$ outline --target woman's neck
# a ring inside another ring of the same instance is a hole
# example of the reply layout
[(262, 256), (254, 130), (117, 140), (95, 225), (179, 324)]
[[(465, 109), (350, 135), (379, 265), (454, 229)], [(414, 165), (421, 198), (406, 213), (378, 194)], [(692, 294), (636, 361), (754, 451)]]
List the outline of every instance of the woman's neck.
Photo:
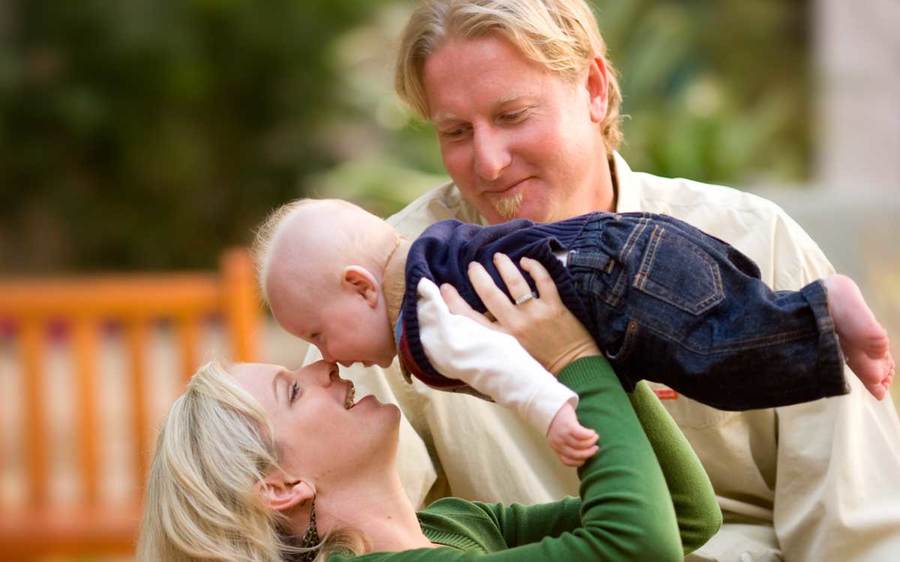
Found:
[(395, 469), (389, 477), (378, 479), (364, 477), (355, 479), (352, 485), (341, 486), (333, 490), (319, 488), (322, 495), (316, 506), (320, 529), (325, 529), (345, 527), (361, 531), (368, 541), (372, 551), (388, 551), (395, 552), (434, 546), (424, 534), (416, 516), (415, 508), (404, 491), (398, 474)]

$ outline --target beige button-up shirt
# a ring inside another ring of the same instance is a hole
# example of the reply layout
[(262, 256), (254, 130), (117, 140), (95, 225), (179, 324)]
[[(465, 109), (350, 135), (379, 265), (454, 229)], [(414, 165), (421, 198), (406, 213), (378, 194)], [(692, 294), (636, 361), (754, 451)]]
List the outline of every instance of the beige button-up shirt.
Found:
[[(900, 424), (890, 398), (874, 401), (849, 370), (850, 395), (790, 407), (742, 412), (722, 412), (660, 388), (662, 401), (694, 447), (714, 485), (726, 522), (721, 532), (687, 560), (822, 562), (895, 562), (900, 560)], [(578, 493), (576, 472), (560, 464), (542, 436), (509, 411), (469, 396), (435, 391), (416, 381), (405, 383), (395, 363), (390, 369), (353, 367), (343, 373), (380, 398), (398, 403), (405, 415), (400, 434), (399, 466), (407, 491), (416, 503), (447, 495), (487, 501), (538, 503)], [(811, 238), (775, 204), (754, 195), (719, 186), (632, 172), (625, 161), (616, 153), (617, 212), (641, 211), (664, 213), (686, 221), (734, 245), (758, 263), (764, 281), (775, 289), (796, 289), (833, 271), (831, 265)], [(452, 218), (480, 224), (483, 220), (450, 183), (428, 192), (389, 220), (406, 236), (413, 238), (435, 221)]]

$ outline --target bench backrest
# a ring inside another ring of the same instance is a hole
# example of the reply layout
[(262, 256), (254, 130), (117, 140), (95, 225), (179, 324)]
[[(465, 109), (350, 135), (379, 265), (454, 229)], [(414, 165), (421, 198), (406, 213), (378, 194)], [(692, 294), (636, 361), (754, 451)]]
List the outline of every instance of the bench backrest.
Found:
[[(82, 525), (97, 550), (127, 552), (131, 545), (96, 545), (97, 529), (90, 529), (91, 521), (65, 525), (70, 537), (40, 539), (40, 535), (47, 522), (41, 514), (54, 512), (47, 442), (48, 426), (48, 394), (46, 367), (50, 332), (64, 330), (70, 351), (73, 392), (67, 397), (74, 415), (72, 432), (75, 441), (78, 502), (75, 510), (66, 509), (67, 515), (87, 514), (103, 508), (101, 491), (103, 442), (98, 401), (98, 365), (107, 328), (112, 324), (120, 331), (128, 363), (124, 409), (127, 413), (127, 433), (132, 441), (130, 501), (133, 506), (140, 506), (157, 420), (151, 416), (148, 400), (148, 346), (155, 328), (161, 320), (171, 326), (183, 381), (196, 370), (203, 329), (210, 317), (220, 318), (231, 349), (231, 360), (244, 361), (255, 359), (260, 312), (251, 261), (245, 250), (231, 250), (222, 255), (220, 273), (113, 276), (77, 279), (0, 281), (0, 317), (13, 341), (19, 374), (20, 446), (20, 472), (24, 477), (23, 501), (12, 507), (0, 504), (0, 552), (28, 552), (43, 549), (42, 542), (49, 550), (82, 552), (77, 536)], [(110, 542), (123, 541), (110, 534)], [(5, 431), (0, 423), (0, 438)], [(4, 462), (0, 469), (12, 463)]]

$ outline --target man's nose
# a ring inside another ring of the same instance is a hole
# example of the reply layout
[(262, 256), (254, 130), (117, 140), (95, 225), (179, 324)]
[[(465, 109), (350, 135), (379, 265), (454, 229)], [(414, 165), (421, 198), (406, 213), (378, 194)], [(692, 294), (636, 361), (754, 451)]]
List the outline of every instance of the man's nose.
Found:
[(474, 170), (477, 176), (486, 181), (494, 181), (498, 179), (504, 170), (511, 162), (511, 157), (506, 140), (503, 134), (490, 128), (484, 128), (473, 132), (474, 156)]

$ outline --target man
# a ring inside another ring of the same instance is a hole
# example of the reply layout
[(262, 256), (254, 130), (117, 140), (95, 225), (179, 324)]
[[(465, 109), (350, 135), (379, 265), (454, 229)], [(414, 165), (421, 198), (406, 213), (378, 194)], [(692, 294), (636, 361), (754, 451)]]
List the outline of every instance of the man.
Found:
[[(454, 182), (425, 194), (390, 220), (403, 233), (413, 238), (429, 224), (447, 218), (492, 224), (517, 217), (549, 222), (595, 210), (644, 211), (671, 214), (729, 242), (758, 262), (765, 282), (777, 289), (796, 289), (833, 271), (825, 256), (800, 227), (772, 203), (731, 189), (632, 172), (617, 152), (619, 91), (592, 13), (583, 0), (431, 0), (420, 4), (408, 22), (398, 60), (396, 85), (399, 95), (436, 127), (444, 164)], [(726, 519), (724, 529), (689, 560), (749, 561), (888, 562), (900, 557), (900, 427), (891, 399), (877, 402), (849, 375), (850, 395), (793, 407), (740, 413), (719, 411), (659, 389), (663, 402), (696, 449), (714, 485)], [(575, 492), (576, 475), (557, 462), (541, 438), (507, 412), (467, 396), (432, 391), (417, 382), (406, 384), (395, 366), (385, 371), (352, 369), (350, 376), (397, 400), (422, 442), (409, 432), (402, 441), (429, 451), (430, 457), (402, 453), (411, 494), (420, 496), (432, 469), (440, 475), (429, 499), (446, 494), (490, 501), (542, 502)]]

